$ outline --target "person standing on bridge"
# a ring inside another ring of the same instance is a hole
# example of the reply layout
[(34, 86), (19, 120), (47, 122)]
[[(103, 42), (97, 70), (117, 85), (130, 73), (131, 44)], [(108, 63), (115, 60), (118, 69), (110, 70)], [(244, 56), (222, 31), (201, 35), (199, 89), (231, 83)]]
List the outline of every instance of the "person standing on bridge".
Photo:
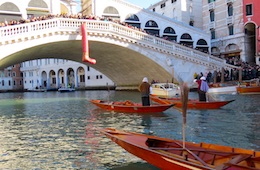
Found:
[(139, 90), (141, 93), (142, 105), (145, 106), (150, 106), (150, 96), (149, 98), (150, 92), (150, 84), (148, 82), (148, 78), (146, 77), (144, 77), (141, 84), (139, 86)]

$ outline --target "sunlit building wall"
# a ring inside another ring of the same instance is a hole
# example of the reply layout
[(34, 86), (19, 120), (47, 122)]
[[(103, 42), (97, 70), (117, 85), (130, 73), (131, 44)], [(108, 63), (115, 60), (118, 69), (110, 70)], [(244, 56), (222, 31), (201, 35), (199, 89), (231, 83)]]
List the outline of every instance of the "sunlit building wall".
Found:
[(168, 17), (185, 23), (198, 28), (202, 29), (202, 0), (162, 0), (157, 3), (150, 6), (147, 8), (150, 10), (157, 13)]
[(242, 0), (203, 0), (203, 30), (211, 35), (211, 53), (215, 56), (228, 59), (232, 58), (236, 58), (251, 63), (255, 63), (255, 38), (251, 39), (247, 36), (249, 32), (254, 32), (251, 34), (256, 34), (252, 27), (245, 25), (244, 18), (244, 9), (245, 7)]

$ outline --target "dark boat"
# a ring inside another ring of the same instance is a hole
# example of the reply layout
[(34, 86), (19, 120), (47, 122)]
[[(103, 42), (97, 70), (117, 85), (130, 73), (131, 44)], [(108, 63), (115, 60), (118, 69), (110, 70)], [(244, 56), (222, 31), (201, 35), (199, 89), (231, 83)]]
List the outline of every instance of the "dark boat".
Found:
[[(235, 100), (221, 101), (201, 101), (194, 99), (190, 99), (188, 100), (187, 109), (218, 109), (234, 101)], [(174, 104), (174, 107), (179, 109), (182, 108), (182, 103), (181, 98), (166, 98), (153, 95), (151, 95), (150, 98), (152, 100), (155, 102), (162, 104)]]
[(123, 148), (127, 151), (136, 156), (161, 169), (168, 170), (260, 170), (260, 151), (247, 150), (245, 149), (206, 143), (201, 143), (185, 142), (185, 147), (183, 146), (183, 142), (181, 141), (164, 138), (131, 132), (120, 131), (115, 129), (108, 128), (101, 131), (104, 134), (114, 142)]
[(174, 105), (172, 104), (156, 104), (148, 106), (142, 106), (142, 104), (140, 103), (135, 103), (131, 101), (127, 100), (122, 102), (118, 101), (117, 102), (113, 102), (101, 100), (90, 100), (90, 102), (99, 107), (105, 110), (118, 112), (135, 113), (143, 113), (162, 112), (172, 107)]

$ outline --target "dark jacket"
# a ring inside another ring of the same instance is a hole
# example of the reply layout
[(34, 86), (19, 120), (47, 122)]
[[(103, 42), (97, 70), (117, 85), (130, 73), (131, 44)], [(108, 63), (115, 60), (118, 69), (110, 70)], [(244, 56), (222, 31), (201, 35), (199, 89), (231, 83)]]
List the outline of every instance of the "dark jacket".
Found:
[(140, 91), (142, 96), (149, 96), (150, 94), (150, 84), (146, 82), (142, 82), (139, 87), (139, 91)]

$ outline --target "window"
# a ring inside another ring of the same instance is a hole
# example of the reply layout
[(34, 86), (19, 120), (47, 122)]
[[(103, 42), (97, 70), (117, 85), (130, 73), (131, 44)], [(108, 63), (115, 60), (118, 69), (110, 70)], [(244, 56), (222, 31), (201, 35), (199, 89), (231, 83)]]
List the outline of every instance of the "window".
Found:
[(80, 82), (85, 82), (85, 75), (80, 75)]
[(172, 0), (172, 3), (176, 2), (178, 0)]
[(161, 8), (164, 8), (165, 7), (165, 3), (163, 3), (162, 5), (161, 3)]
[(153, 8), (153, 12), (155, 12), (155, 8)]
[(14, 77), (16, 77), (16, 72), (13, 72), (12, 75)]
[(16, 85), (16, 81), (13, 81), (13, 85), (15, 86)]
[(217, 0), (208, 0), (208, 3), (215, 2)]
[(56, 78), (54, 76), (52, 79), (52, 83), (55, 84), (56, 84)]
[(229, 4), (228, 7), (228, 16), (233, 16), (233, 8), (232, 4)]
[(99, 79), (99, 77), (100, 76), (96, 75), (96, 79)]
[(250, 5), (246, 5), (246, 16), (250, 15), (254, 15), (252, 13), (252, 4), (248, 4)]
[(228, 28), (229, 31), (229, 35), (234, 35), (234, 32), (233, 25), (229, 25)]
[(2, 80), (2, 86), (4, 86), (4, 80)]
[(210, 21), (213, 22), (214, 20), (215, 14), (214, 16), (214, 11), (212, 11), (214, 10), (210, 11)]
[(88, 76), (88, 80), (90, 80), (90, 76)]
[(211, 39), (215, 39), (216, 38), (215, 35), (215, 30), (213, 28), (211, 31)]
[(190, 21), (189, 24), (190, 26), (194, 26), (194, 21)]
[(11, 85), (11, 81), (9, 79), (8, 84), (10, 87)]

